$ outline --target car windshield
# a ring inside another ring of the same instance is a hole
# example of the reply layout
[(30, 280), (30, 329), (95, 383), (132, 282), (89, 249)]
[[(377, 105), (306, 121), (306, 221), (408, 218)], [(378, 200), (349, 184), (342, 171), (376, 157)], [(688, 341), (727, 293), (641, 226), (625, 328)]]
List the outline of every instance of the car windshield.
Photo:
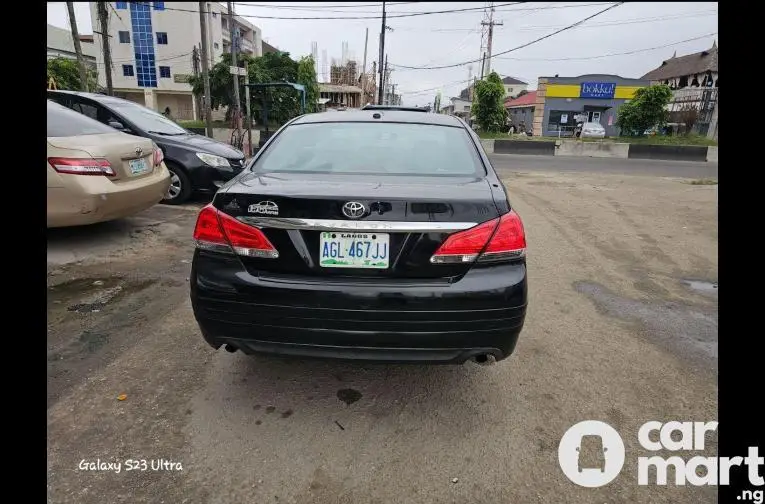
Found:
[(47, 101), (47, 137), (65, 137), (111, 133), (115, 133), (114, 129), (86, 116), (55, 103), (51, 101)]
[(167, 135), (182, 135), (189, 133), (173, 121), (154, 111), (142, 106), (126, 101), (109, 101), (106, 105), (114, 110), (141, 129), (148, 132)]
[(253, 166), (255, 172), (290, 172), (440, 176), (446, 175), (469, 176), (484, 176), (485, 172), (471, 139), (463, 128), (436, 125), (382, 122), (335, 122), (291, 125), (284, 129)]

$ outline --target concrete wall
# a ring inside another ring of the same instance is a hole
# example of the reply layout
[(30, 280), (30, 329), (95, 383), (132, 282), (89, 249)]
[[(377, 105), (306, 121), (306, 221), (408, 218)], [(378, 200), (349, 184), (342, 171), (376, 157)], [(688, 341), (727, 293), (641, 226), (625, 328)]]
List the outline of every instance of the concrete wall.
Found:
[(661, 160), (718, 162), (718, 147), (714, 146), (707, 147), (697, 146), (660, 146), (607, 142), (584, 142), (573, 140), (541, 141), (499, 139), (495, 140), (480, 140), (486, 154), (509, 154), (548, 155), (576, 157), (592, 157), (622, 159), (652, 159)]
[(632, 159), (655, 159), (685, 161), (707, 161), (708, 147), (696, 146), (651, 145), (635, 144), (631, 144), (628, 153), (628, 157)]
[(555, 156), (577, 156), (607, 158), (619, 158), (624, 159), (628, 158), (630, 144), (624, 143), (600, 142), (584, 142), (563, 140), (556, 143)]

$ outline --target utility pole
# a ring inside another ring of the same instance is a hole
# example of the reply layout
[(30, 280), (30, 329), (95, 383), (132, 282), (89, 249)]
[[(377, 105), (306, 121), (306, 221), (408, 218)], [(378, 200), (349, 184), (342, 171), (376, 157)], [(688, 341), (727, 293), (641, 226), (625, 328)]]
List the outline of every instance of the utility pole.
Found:
[[(195, 45), (192, 52), (192, 63), (193, 73), (195, 77), (198, 77), (200, 72), (200, 59), (199, 48)], [(200, 98), (199, 94), (195, 94), (194, 97), (197, 112), (201, 117), (203, 114), (202, 107)]]
[(206, 14), (206, 2), (200, 1), (199, 4), (200, 19), (201, 37), (202, 41), (201, 50), (202, 69), (204, 86), (204, 114), (206, 126), (206, 134), (209, 138), (213, 137), (212, 125), (210, 88), (209, 75), (208, 44), (208, 30)]
[(382, 3), (382, 20), (380, 38), (380, 48), (379, 53), (380, 69), (379, 67), (380, 74), (379, 81), (380, 79), (380, 84), (378, 92), (378, 104), (383, 105), (384, 87), (384, 72), (387, 68), (387, 61), (385, 70), (382, 63), (384, 58), (386, 22), (386, 15), (385, 2)]
[(488, 21), (482, 21), (480, 25), (488, 27), (488, 33), (486, 45), (486, 61), (484, 71), (485, 75), (491, 74), (492, 41), (493, 39), (493, 30), (494, 26), (502, 26), (503, 22), (495, 22), (493, 19), (493, 15), (495, 10), (493, 2), (490, 2), (489, 17)]
[[(87, 70), (83, 59), (81, 45), (74, 12), (73, 2), (66, 2), (67, 6), (70, 24), (71, 32), (76, 53), (81, 83), (81, 91), (89, 91), (87, 79)], [(102, 34), (103, 37), (107, 36), (106, 34)]]
[(367, 55), (368, 37), (369, 31), (366, 27), (365, 39), (364, 54), (363, 60), (362, 79), (362, 99), (366, 102), (366, 83), (367, 79), (366, 70)]
[[(389, 82), (390, 73), (388, 67), (388, 61), (387, 54), (385, 54), (385, 61), (384, 72), (383, 83), (386, 93), (385, 92), (386, 96), (389, 93), (387, 93)], [(387, 100), (389, 99), (387, 97), (386, 99), (386, 104), (388, 104)]]
[(100, 25), (104, 62), (107, 93), (111, 97), (113, 94), (112, 69), (108, 24), (108, 17), (107, 4), (104, 2), (97, 2), (97, 9)]
[[(232, 59), (232, 64), (234, 67), (238, 67), (235, 33), (236, 33), (234, 21), (234, 14), (231, 0), (227, 2), (229, 18), (230, 40), (230, 47)], [(241, 128), (239, 82), (238, 74), (233, 74), (234, 92), (234, 98), (235, 102), (234, 107), (234, 117), (237, 128)]]
[(391, 98), (391, 105), (397, 105), (396, 100), (396, 96), (395, 91), (396, 85), (394, 84), (392, 85)]
[(244, 77), (245, 91), (245, 102), (246, 122), (248, 139), (248, 143), (247, 158), (251, 157), (253, 152), (252, 145), (252, 122), (251, 105), (249, 81), (248, 69), (248, 65), (245, 61), (245, 73)]

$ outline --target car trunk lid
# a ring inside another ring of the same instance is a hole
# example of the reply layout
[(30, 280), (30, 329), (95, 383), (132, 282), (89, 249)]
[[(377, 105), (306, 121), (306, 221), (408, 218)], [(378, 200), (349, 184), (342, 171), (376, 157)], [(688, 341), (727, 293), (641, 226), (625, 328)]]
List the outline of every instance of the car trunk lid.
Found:
[[(240, 257), (241, 261), (250, 273), (265, 276), (297, 275), (330, 281), (351, 278), (447, 279), (464, 274), (471, 264), (432, 264), (430, 259), (447, 236), (499, 216), (486, 178), (473, 176), (390, 176), (306, 174), (262, 174), (248, 173), (225, 191), (216, 195), (213, 205), (220, 211), (261, 230), (278, 251), (279, 258)], [(343, 208), (349, 204), (363, 207), (363, 214), (356, 217)]]

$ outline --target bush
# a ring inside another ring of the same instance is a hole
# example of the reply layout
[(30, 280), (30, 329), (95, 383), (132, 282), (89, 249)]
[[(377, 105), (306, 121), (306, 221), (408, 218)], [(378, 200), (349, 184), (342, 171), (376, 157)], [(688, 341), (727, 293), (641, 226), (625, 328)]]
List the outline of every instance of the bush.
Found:
[(668, 85), (660, 84), (638, 89), (634, 97), (629, 103), (625, 103), (619, 108), (617, 118), (617, 126), (621, 128), (621, 134), (627, 136), (643, 136), (646, 130), (656, 127), (660, 129), (666, 124), (669, 114), (666, 108), (672, 97), (672, 92)]

